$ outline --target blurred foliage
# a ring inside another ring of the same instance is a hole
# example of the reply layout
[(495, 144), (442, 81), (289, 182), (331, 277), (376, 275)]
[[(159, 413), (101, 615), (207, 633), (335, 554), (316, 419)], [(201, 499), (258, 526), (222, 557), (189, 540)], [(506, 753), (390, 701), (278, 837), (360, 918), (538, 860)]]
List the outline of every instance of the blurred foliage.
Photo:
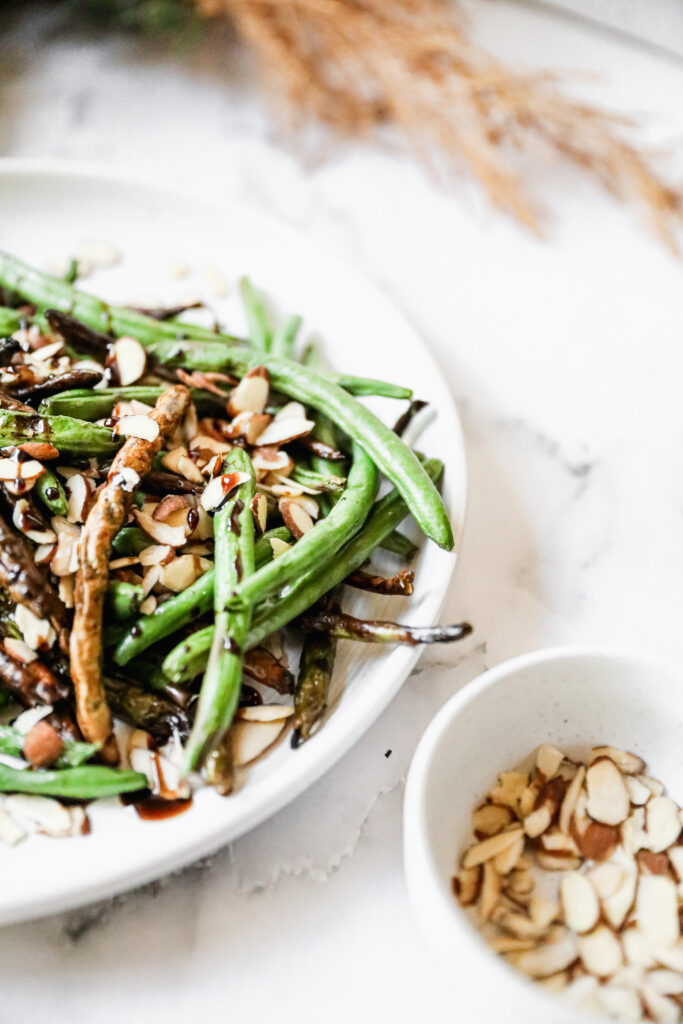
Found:
[(119, 29), (149, 35), (178, 35), (195, 37), (201, 32), (202, 24), (195, 5), (187, 0), (66, 0), (62, 0), (61, 6), (66, 12), (79, 20), (82, 24), (104, 29)]

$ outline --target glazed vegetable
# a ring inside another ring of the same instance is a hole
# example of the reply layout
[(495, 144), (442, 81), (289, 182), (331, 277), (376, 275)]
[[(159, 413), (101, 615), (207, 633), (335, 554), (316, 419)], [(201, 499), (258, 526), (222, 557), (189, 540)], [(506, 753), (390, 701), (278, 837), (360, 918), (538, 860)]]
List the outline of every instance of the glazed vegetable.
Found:
[[(97, 753), (98, 748), (96, 744), (91, 744), (70, 740), (65, 740), (62, 753), (55, 763), (55, 768), (77, 767), (89, 760)], [(16, 757), (22, 757), (26, 735), (11, 726), (0, 725), (0, 753)]]
[(65, 699), (69, 694), (69, 687), (39, 660), (23, 663), (10, 656), (4, 646), (0, 645), (0, 683), (23, 707), (31, 707), (43, 704), (51, 705)]
[(120, 446), (120, 442), (112, 437), (111, 429), (74, 418), (59, 415), (51, 416), (0, 409), (0, 447), (19, 446), (28, 442), (44, 442), (51, 443), (62, 453), (82, 457), (112, 457)]
[(145, 595), (142, 586), (118, 580), (110, 580), (107, 589), (107, 604), (112, 617), (117, 621), (126, 620), (138, 614), (140, 605), (144, 601)]
[(83, 766), (58, 770), (32, 771), (12, 768), (0, 763), (0, 792), (19, 793), (87, 800), (117, 795), (146, 789), (149, 785), (146, 775), (133, 771), (123, 771), (101, 766)]
[(324, 633), (336, 639), (348, 639), (371, 643), (405, 643), (410, 645), (452, 642), (462, 639), (471, 633), (471, 626), (466, 623), (433, 627), (415, 627), (393, 622), (367, 620), (363, 620), (341, 613), (320, 612), (316, 614), (305, 616), (301, 621), (302, 629)]
[(202, 684), (193, 728), (185, 750), (184, 763), (188, 771), (195, 769), (220, 742), (230, 725), (239, 701), (244, 646), (251, 618), (251, 610), (245, 602), (238, 607), (229, 607), (240, 582), (249, 579), (254, 569), (254, 522), (250, 506), (254, 495), (254, 474), (250, 458), (242, 448), (234, 448), (223, 463), (223, 488), (230, 497), (219, 507), (214, 520), (215, 562), (214, 608), (215, 618), (214, 635), (205, 675)]
[[(311, 631), (304, 637), (294, 698), (294, 714), (291, 744), (294, 749), (310, 738), (311, 733), (319, 723), (326, 709), (329, 689), (334, 665), (336, 650), (336, 641), (333, 636), (315, 631)], [(331, 611), (336, 610), (336, 601), (331, 601), (325, 607)]]
[(413, 594), (414, 574), (412, 570), (402, 570), (393, 577), (385, 577), (370, 573), (361, 569), (357, 569), (344, 581), (349, 585), (359, 589), (370, 591), (376, 594), (409, 596)]
[(104, 687), (109, 705), (116, 716), (131, 725), (149, 732), (160, 743), (168, 741), (175, 731), (182, 741), (189, 735), (189, 721), (186, 711), (160, 693), (150, 693), (140, 685), (113, 675), (107, 675), (104, 679)]

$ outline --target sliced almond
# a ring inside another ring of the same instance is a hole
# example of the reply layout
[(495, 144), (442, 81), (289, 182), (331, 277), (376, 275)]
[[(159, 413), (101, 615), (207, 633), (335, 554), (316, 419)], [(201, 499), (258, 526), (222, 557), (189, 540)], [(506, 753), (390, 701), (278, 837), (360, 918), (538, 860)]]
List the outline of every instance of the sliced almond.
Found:
[(595, 890), (586, 876), (574, 871), (565, 874), (562, 879), (560, 889), (565, 921), (568, 927), (579, 934), (591, 931), (598, 922), (600, 911), (599, 903)]
[(624, 930), (621, 937), (624, 953), (628, 963), (637, 967), (646, 968), (652, 967), (655, 963), (650, 943), (638, 929), (630, 927)]
[(233, 759), (236, 766), (247, 766), (251, 764), (268, 750), (278, 741), (285, 727), (285, 723), (281, 720), (263, 723), (242, 721), (234, 721), (231, 731)]
[(639, 777), (639, 781), (648, 788), (653, 796), (660, 796), (664, 794), (664, 786), (658, 781), (648, 776), (640, 775)]
[(675, 944), (680, 935), (676, 886), (668, 877), (658, 875), (640, 877), (636, 897), (636, 920), (638, 929), (653, 947), (665, 948)]
[(482, 873), (482, 869), (479, 865), (478, 867), (469, 869), (462, 869), (454, 876), (452, 881), (454, 893), (464, 907), (475, 903), (478, 897), (481, 883)]
[(625, 869), (617, 864), (610, 862), (605, 862), (597, 866), (588, 872), (587, 876), (599, 899), (603, 900), (607, 899), (615, 894), (624, 880)]
[(524, 831), (518, 827), (506, 832), (492, 836), (473, 846), (465, 853), (463, 860), (463, 867), (467, 868), (474, 867), (497, 856), (517, 843)]
[(233, 417), (243, 412), (263, 413), (268, 402), (269, 390), (269, 375), (265, 367), (259, 366), (249, 371), (231, 393), (227, 405), (228, 413)]
[(676, 943), (670, 946), (662, 948), (656, 948), (652, 951), (652, 955), (657, 962), (666, 967), (683, 974), (683, 939), (679, 939)]
[(642, 1006), (638, 995), (635, 990), (617, 985), (611, 982), (597, 989), (596, 996), (603, 1011), (613, 1018), (617, 1018), (621, 1021), (642, 1021)]
[(586, 771), (586, 784), (588, 796), (588, 815), (597, 822), (608, 825), (620, 825), (627, 817), (630, 810), (630, 799), (621, 773), (614, 762), (610, 758), (603, 756), (594, 761)]
[(82, 474), (75, 474), (67, 480), (66, 487), (69, 495), (67, 517), (69, 521), (75, 524), (80, 524), (85, 522), (86, 514), (91, 492), (88, 481)]
[(279, 722), (284, 721), (291, 717), (294, 713), (294, 709), (289, 705), (264, 704), (238, 709), (235, 716), (237, 720), (257, 722)]
[(529, 905), (529, 914), (533, 923), (538, 927), (545, 931), (558, 916), (559, 912), (559, 906), (555, 901), (539, 896), (535, 896), (531, 898)]
[(487, 922), (491, 917), (496, 907), (501, 893), (502, 881), (501, 877), (494, 865), (493, 861), (489, 860), (483, 864), (483, 876), (478, 905), (478, 910), (482, 923)]
[(629, 796), (632, 805), (639, 806), (645, 805), (652, 795), (650, 790), (642, 783), (638, 777), (627, 775), (624, 780)]
[(519, 868), (519, 861), (518, 866), (509, 874), (505, 880), (506, 891), (516, 902), (522, 897), (530, 896), (536, 886), (531, 871)]
[(645, 809), (645, 828), (648, 849), (655, 853), (663, 851), (669, 846), (676, 842), (681, 831), (681, 822), (679, 818), (679, 809), (671, 798), (664, 796), (653, 796), (649, 801)]
[(519, 817), (523, 819), (529, 816), (537, 805), (542, 787), (541, 779), (537, 779), (525, 788), (521, 795), (517, 812)]
[(566, 791), (562, 803), (558, 822), (560, 830), (565, 833), (569, 832), (572, 818), (575, 812), (585, 777), (586, 770), (584, 765), (580, 765), (576, 774), (570, 783)]
[(502, 772), (498, 778), (498, 785), (491, 790), (490, 798), (493, 803), (510, 807), (517, 814), (521, 797), (529, 782), (527, 773), (511, 772)]
[(203, 565), (204, 560), (196, 556), (190, 555), (181, 555), (162, 567), (160, 577), (161, 585), (178, 594), (190, 586), (206, 571)]
[(657, 1022), (657, 1024), (676, 1024), (680, 1019), (680, 1011), (676, 1002), (660, 994), (650, 984), (644, 984), (640, 992), (643, 1001), (651, 1019)]
[(26, 831), (4, 810), (0, 810), (0, 841), (6, 845), (13, 846), (26, 837)]
[(556, 747), (550, 744), (544, 743), (538, 748), (536, 756), (536, 767), (539, 773), (547, 780), (553, 778), (558, 772), (564, 758), (564, 754)]
[(251, 412), (243, 412), (234, 417), (226, 431), (228, 437), (233, 439), (242, 438), (250, 445), (260, 444), (260, 437), (268, 429), (272, 419), (268, 414)]
[(69, 609), (74, 607), (75, 579), (74, 575), (60, 577), (58, 583), (58, 592), (61, 600), (65, 607)]
[(115, 436), (120, 436), (133, 437), (152, 442), (158, 438), (160, 430), (159, 426), (156, 421), (146, 415), (137, 415), (124, 416), (114, 425), (113, 432)]
[(645, 767), (645, 762), (639, 756), (627, 751), (607, 745), (592, 748), (588, 760), (588, 764), (591, 765), (597, 760), (606, 757), (612, 761), (619, 769), (621, 773), (628, 775), (636, 775), (644, 771)]
[(658, 993), (665, 995), (683, 995), (683, 976), (677, 971), (666, 969), (658, 969), (648, 973), (648, 984), (652, 986)]
[(39, 618), (24, 605), (17, 605), (15, 611), (15, 621), (22, 634), (24, 642), (33, 650), (51, 649), (56, 639), (56, 633), (48, 621)]
[(521, 834), (516, 843), (504, 850), (495, 857), (493, 862), (499, 875), (504, 876), (515, 868), (524, 850), (525, 842), (524, 834)]
[(539, 866), (548, 871), (565, 871), (577, 869), (581, 863), (580, 858), (555, 852), (549, 852), (539, 849), (536, 853), (536, 859)]
[(580, 936), (578, 940), (578, 950), (581, 961), (585, 969), (594, 976), (600, 978), (606, 978), (616, 973), (623, 964), (623, 954), (619, 940), (609, 928), (604, 925), (599, 925), (595, 930), (585, 935)]
[(24, 664), (28, 664), (37, 659), (36, 651), (30, 647), (22, 640), (7, 636), (3, 642), (6, 651), (12, 658)]
[(125, 387), (131, 385), (140, 379), (145, 373), (147, 359), (145, 350), (137, 339), (128, 336), (124, 336), (117, 339), (112, 346), (112, 350), (121, 386)]
[(552, 809), (549, 804), (544, 803), (524, 819), (524, 830), (530, 838), (536, 838), (542, 834), (550, 826), (552, 819)]
[(34, 823), (40, 831), (54, 837), (66, 836), (71, 832), (72, 820), (68, 809), (55, 799), (48, 797), (24, 794), (16, 794), (6, 798), (5, 807), (12, 817), (17, 817)]
[(256, 529), (259, 534), (264, 534), (267, 524), (268, 503), (264, 494), (256, 491), (251, 503), (251, 509), (253, 516)]
[(200, 497), (200, 504), (207, 511), (216, 510), (229, 497), (236, 488), (249, 480), (248, 474), (240, 472), (232, 472), (215, 477), (209, 481)]
[(534, 938), (522, 939), (511, 935), (501, 934), (491, 938), (489, 942), (490, 948), (497, 953), (504, 954), (535, 949), (536, 942)]
[(683, 846), (675, 846), (668, 850), (668, 857), (674, 872), (676, 879), (679, 883), (683, 882)]
[(143, 600), (139, 608), (141, 615), (147, 615), (151, 614), (156, 610), (158, 602), (154, 595), (151, 594)]
[(604, 915), (610, 925), (616, 929), (621, 928), (632, 908), (636, 892), (637, 880), (637, 873), (634, 868), (625, 868), (621, 882), (615, 892), (601, 900)]
[(579, 851), (576, 843), (572, 837), (563, 833), (558, 828), (552, 827), (540, 836), (540, 842), (544, 850), (551, 852), (559, 852), (564, 854), (573, 856), (577, 855)]
[(285, 450), (281, 450), (273, 447), (261, 446), (252, 454), (252, 462), (255, 472), (265, 474), (271, 472), (276, 472), (281, 476), (283, 475), (288, 476), (294, 465), (292, 458)]
[(258, 447), (282, 445), (310, 433), (315, 425), (314, 421), (304, 418), (300, 418), (293, 416), (280, 418), (279, 414), (258, 436), (255, 442)]
[(641, 874), (654, 875), (667, 875), (669, 868), (669, 861), (667, 855), (661, 852), (653, 852), (649, 850), (640, 850), (635, 857)]
[(314, 527), (314, 521), (301, 504), (294, 499), (290, 498), (281, 498), (279, 502), (279, 509), (285, 524), (289, 529), (295, 539), (298, 539)]
[(285, 553), (291, 546), (291, 544), (279, 538), (270, 538), (269, 541), (273, 554), (274, 559)]
[(188, 531), (186, 527), (179, 526), (173, 527), (165, 523), (154, 520), (153, 516), (135, 508), (133, 513), (140, 527), (154, 540), (159, 544), (169, 546), (173, 548), (180, 546), (185, 542)]
[(645, 832), (645, 810), (642, 806), (635, 810), (623, 824), (621, 830), (622, 842), (625, 850), (634, 856), (640, 849), (648, 847), (648, 837)]
[(512, 821), (512, 814), (509, 808), (493, 804), (485, 804), (473, 811), (472, 820), (472, 827), (476, 838), (481, 839), (502, 832)]
[(532, 978), (544, 978), (562, 971), (571, 965), (577, 957), (577, 939), (571, 933), (567, 933), (559, 942), (542, 944), (531, 950), (511, 954), (507, 959), (521, 972)]
[(161, 564), (168, 560), (173, 553), (173, 549), (168, 545), (149, 545), (140, 552), (138, 557), (140, 564), (146, 567)]

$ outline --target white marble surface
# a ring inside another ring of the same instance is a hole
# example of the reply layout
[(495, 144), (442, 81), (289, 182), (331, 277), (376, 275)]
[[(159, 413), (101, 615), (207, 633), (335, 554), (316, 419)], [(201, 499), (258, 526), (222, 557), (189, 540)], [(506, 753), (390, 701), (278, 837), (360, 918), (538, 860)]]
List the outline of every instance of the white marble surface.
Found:
[[(335, 1023), (350, 1020), (478, 1020), (477, 1008), (459, 1006), (457, 979), (440, 973), (414, 926), (401, 873), (401, 800), (409, 760), (425, 725), (449, 695), (486, 667), (516, 653), (557, 642), (598, 641), (680, 656), (683, 585), (683, 342), (682, 269), (631, 217), (575, 173), (556, 167), (530, 171), (538, 198), (556, 210), (543, 243), (489, 212), (468, 188), (453, 193), (434, 186), (413, 163), (383, 149), (316, 144), (315, 151), (295, 152), (265, 114), (249, 64), (227, 45), (207, 44), (193, 55), (168, 55), (114, 39), (102, 43), (54, 33), (52, 20), (32, 14), (4, 40), (0, 117), (0, 151), (5, 155), (86, 159), (122, 167), (250, 203), (301, 227), (361, 268), (393, 297), (427, 338), (443, 367), (465, 420), (470, 474), (470, 508), (461, 564), (444, 614), (449, 621), (467, 616), (477, 630), (465, 646), (428, 651), (392, 707), (334, 770), (287, 810), (210, 861), (145, 889), (88, 909), (2, 930), (0, 938), (3, 989), (1, 1019), (23, 1024), (48, 1014), (60, 1021), (232, 1018)], [(529, 7), (483, 3), (472, 10), (482, 41), (525, 62), (602, 72), (603, 81), (582, 80), (581, 90), (623, 109), (650, 114), (649, 137), (674, 142), (683, 135), (683, 65)]]

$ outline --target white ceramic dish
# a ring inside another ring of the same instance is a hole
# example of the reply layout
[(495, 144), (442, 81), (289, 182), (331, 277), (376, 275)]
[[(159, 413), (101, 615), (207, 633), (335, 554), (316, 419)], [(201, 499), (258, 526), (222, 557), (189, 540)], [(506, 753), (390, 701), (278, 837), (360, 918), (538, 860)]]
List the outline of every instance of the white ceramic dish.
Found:
[[(440, 373), (422, 340), (385, 298), (347, 266), (294, 231), (251, 211), (92, 170), (68, 165), (10, 161), (0, 164), (0, 246), (44, 268), (52, 257), (68, 257), (83, 239), (98, 238), (112, 243), (125, 256), (121, 266), (100, 271), (83, 285), (114, 301), (150, 303), (179, 301), (190, 290), (209, 296), (201, 270), (215, 267), (231, 286), (226, 300), (211, 303), (235, 331), (244, 328), (234, 283), (247, 272), (281, 313), (299, 312), (305, 316), (305, 333), (321, 336), (332, 364), (350, 371), (410, 383), (417, 395), (431, 401), (439, 417), (420, 442), (425, 450), (444, 459), (446, 496), (457, 538), (461, 535), (465, 504), (465, 461), (461, 428), (457, 413)], [(343, 644), (335, 678), (337, 687), (344, 681), (343, 694), (321, 733), (294, 753), (285, 743), (253, 769), (244, 788), (227, 800), (201, 790), (188, 813), (162, 822), (141, 822), (132, 810), (112, 801), (92, 808), (92, 834), (81, 840), (57, 840), (36, 836), (13, 850), (0, 848), (0, 862), (13, 882), (0, 891), (0, 924), (72, 907), (148, 881), (208, 853), (263, 821), (310, 785), (350, 748), (392, 699), (417, 660), (420, 649), (406, 647), (380, 651)], [(454, 568), (456, 557), (429, 544), (418, 557), (415, 594), (406, 613), (414, 622), (435, 623)], [(172, 258), (198, 270), (182, 282), (172, 281), (164, 269)], [(405, 405), (377, 399), (376, 410), (390, 422)], [(367, 610), (367, 598), (357, 595), (349, 606)]]
[(451, 893), (451, 878), (470, 833), (471, 812), (489, 790), (499, 772), (519, 764), (543, 742), (552, 742), (571, 755), (585, 753), (589, 747), (602, 742), (635, 751), (645, 759), (652, 775), (663, 782), (675, 800), (683, 801), (683, 785), (680, 774), (680, 752), (683, 747), (683, 674), (679, 667), (662, 665), (643, 658), (594, 649), (560, 648), (517, 657), (483, 674), (454, 696), (438, 713), (421, 740), (410, 769), (405, 796), (404, 831), (405, 870), (413, 907), (429, 942), (452, 977), (464, 1019), (535, 1024), (579, 1024), (591, 1018), (568, 1007), (559, 996), (550, 996), (520, 975), (489, 950)]

